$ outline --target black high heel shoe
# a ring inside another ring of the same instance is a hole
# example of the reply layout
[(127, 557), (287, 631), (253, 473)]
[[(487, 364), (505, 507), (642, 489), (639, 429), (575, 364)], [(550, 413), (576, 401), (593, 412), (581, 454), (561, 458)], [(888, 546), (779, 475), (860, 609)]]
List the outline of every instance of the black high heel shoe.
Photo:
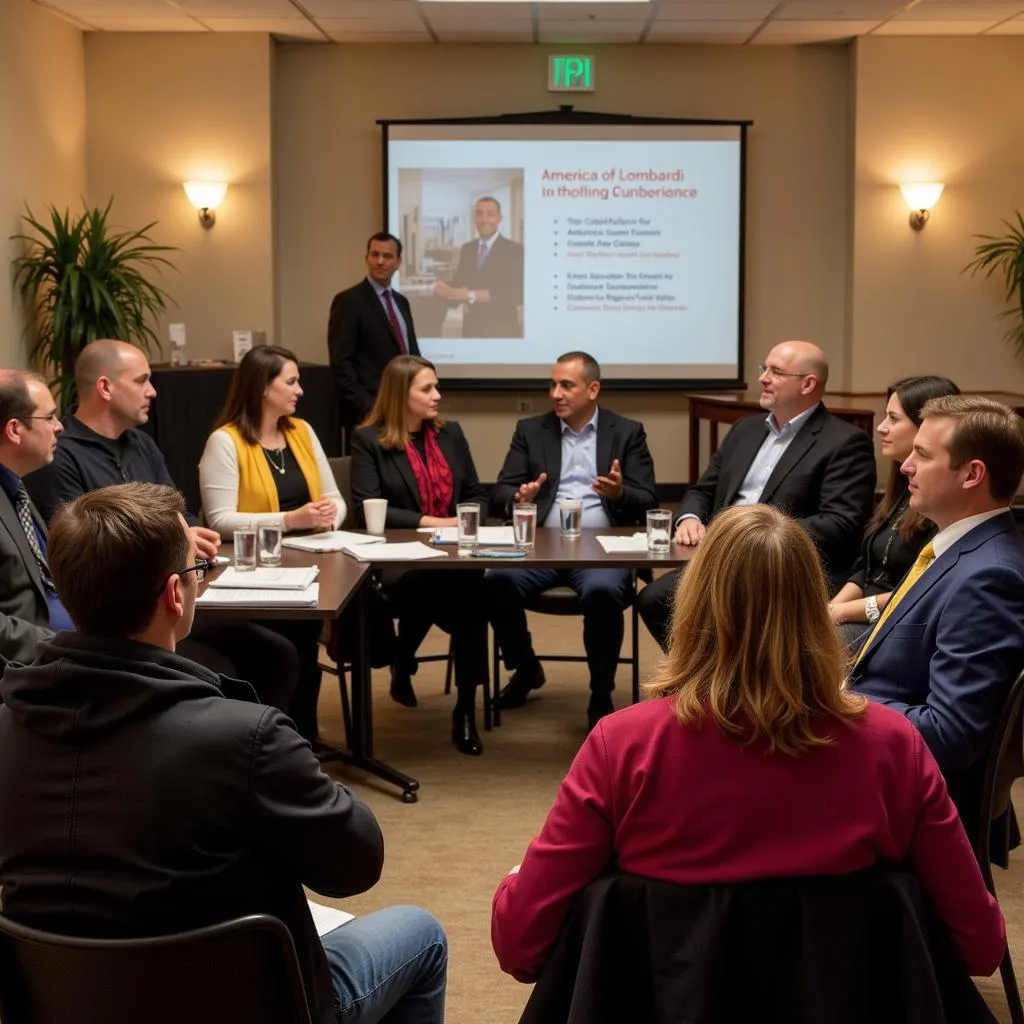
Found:
[(478, 756), (482, 754), (483, 748), (475, 723), (475, 713), (473, 709), (466, 711), (456, 707), (452, 717), (452, 742), (460, 753), (471, 756)]

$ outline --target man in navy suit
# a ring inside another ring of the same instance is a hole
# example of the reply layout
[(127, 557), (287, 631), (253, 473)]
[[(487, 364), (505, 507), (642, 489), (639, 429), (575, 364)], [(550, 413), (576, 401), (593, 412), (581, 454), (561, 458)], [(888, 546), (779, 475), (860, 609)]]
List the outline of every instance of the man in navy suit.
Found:
[(442, 299), (463, 303), (463, 321), (462, 338), (523, 337), (519, 308), (523, 301), (524, 254), (522, 245), (498, 233), (503, 215), (498, 200), (489, 196), (478, 199), (474, 206), (474, 224), (479, 238), (462, 246), (454, 275), (450, 282), (438, 282), (433, 289)]
[[(508, 455), (491, 494), (492, 514), (508, 519), (514, 503), (536, 503), (538, 526), (559, 529), (561, 499), (582, 499), (582, 526), (627, 526), (643, 522), (647, 510), (657, 506), (653, 463), (642, 424), (598, 406), (600, 367), (586, 352), (571, 352), (559, 357), (550, 377), (552, 412), (518, 422)], [(634, 587), (627, 569), (597, 569), (569, 570), (492, 570), (484, 577), (489, 613), (506, 668), (515, 673), (498, 698), (503, 709), (523, 706), (529, 691), (544, 685), (544, 673), (533, 650), (523, 603), (529, 596), (555, 586), (569, 586), (578, 593), (584, 617), (584, 642), (590, 674), (589, 726), (613, 710), (611, 697), (623, 634), (623, 610), (631, 601)]]
[(383, 369), (393, 356), (404, 353), (420, 355), (409, 301), (391, 288), (392, 277), (402, 264), (402, 242), (388, 232), (379, 232), (368, 239), (366, 253), (367, 276), (358, 284), (336, 295), (331, 304), (328, 329), (330, 361), (340, 405), (342, 425), (350, 427), (362, 422), (372, 406)]
[(957, 395), (928, 401), (912, 453), (901, 468), (909, 479), (910, 507), (935, 523), (939, 531), (894, 595), (854, 661), (850, 682), (858, 691), (905, 714), (918, 727), (944, 774), (968, 830), (976, 820), (984, 760), (1012, 682), (1024, 666), (1024, 543), (1008, 507), (1024, 475), (1024, 422), (1007, 407), (986, 398)]

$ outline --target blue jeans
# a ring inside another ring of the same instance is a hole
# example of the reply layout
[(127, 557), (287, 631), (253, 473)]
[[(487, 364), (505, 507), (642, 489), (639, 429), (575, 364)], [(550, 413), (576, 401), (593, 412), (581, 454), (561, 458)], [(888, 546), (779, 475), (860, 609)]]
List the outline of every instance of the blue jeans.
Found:
[(414, 906), (393, 906), (355, 919), (323, 936), (321, 940), (329, 965), (334, 991), (341, 1005), (337, 1017), (339, 1024), (443, 1024), (444, 1016), (447, 958), (446, 935), (437, 920), (426, 911)]

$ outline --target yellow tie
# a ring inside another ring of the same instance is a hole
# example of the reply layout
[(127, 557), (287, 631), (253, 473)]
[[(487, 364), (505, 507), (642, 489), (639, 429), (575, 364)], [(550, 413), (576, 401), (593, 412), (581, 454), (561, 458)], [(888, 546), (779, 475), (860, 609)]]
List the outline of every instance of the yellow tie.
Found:
[(861, 647), (852, 667), (857, 665), (883, 625), (899, 603), (925, 571), (935, 557), (933, 545), (930, 541), (922, 550), (914, 564), (897, 589), (887, 604), (882, 614), (869, 635), (865, 643)]

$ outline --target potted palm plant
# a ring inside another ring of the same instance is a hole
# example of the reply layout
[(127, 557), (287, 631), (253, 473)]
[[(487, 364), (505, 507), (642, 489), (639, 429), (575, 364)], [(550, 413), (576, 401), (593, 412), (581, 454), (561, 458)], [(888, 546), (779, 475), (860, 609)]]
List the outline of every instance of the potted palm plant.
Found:
[(975, 248), (975, 257), (964, 269), (974, 275), (980, 272), (987, 278), (997, 271), (1002, 274), (1006, 290), (1006, 299), (1011, 307), (999, 314), (1011, 322), (1004, 338), (1013, 344), (1018, 355), (1024, 352), (1024, 215), (1014, 210), (1015, 223), (1004, 221), (1007, 232), (1001, 236), (977, 235), (979, 243)]
[(24, 252), (13, 260), (15, 281), (32, 315), (26, 330), (32, 333), (31, 358), (36, 367), (52, 373), (64, 408), (74, 400), (74, 363), (85, 344), (103, 337), (133, 342), (148, 352), (160, 343), (149, 321), (165, 309), (170, 297), (147, 277), (148, 271), (172, 264), (162, 255), (175, 247), (155, 244), (147, 234), (155, 222), (133, 231), (114, 231), (109, 222), (112, 198), (104, 208), (92, 208), (75, 218), (50, 206), (48, 223), (36, 220), (30, 208), (22, 218), (35, 235), (17, 234), (12, 239), (22, 243)]

